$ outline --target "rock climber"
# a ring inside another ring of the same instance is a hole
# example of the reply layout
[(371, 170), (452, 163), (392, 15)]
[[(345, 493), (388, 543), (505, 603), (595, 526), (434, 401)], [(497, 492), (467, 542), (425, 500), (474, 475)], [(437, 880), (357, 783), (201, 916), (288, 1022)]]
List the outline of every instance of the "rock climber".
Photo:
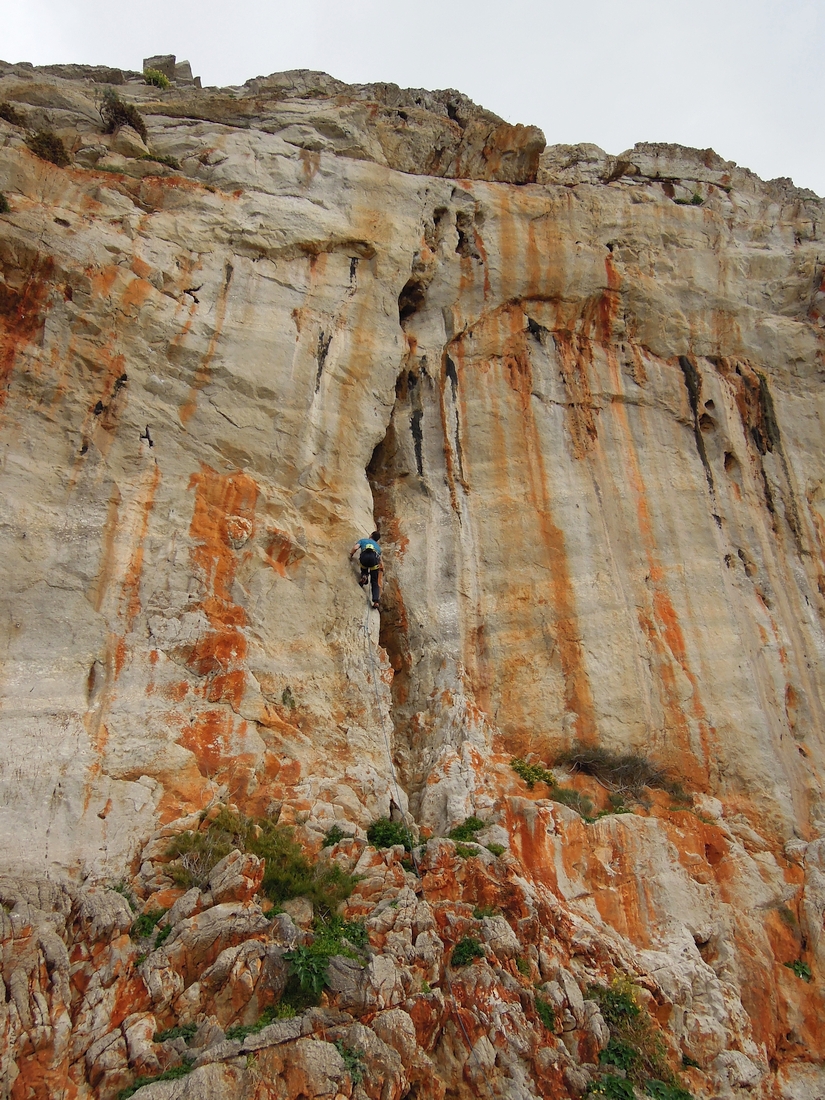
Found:
[(361, 572), (359, 583), (363, 588), (370, 584), (373, 609), (379, 607), (383, 569), (381, 550), (379, 543), (380, 534), (375, 530), (368, 538), (362, 538), (355, 543), (350, 552), (350, 560), (354, 559), (357, 554)]

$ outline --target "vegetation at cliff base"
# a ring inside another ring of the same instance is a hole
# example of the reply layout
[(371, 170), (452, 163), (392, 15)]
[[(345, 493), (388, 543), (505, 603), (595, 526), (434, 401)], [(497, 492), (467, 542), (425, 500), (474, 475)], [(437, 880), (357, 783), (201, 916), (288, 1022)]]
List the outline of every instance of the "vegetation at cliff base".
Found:
[(129, 126), (139, 134), (142, 140), (146, 143), (148, 135), (145, 123), (137, 108), (133, 105), (123, 101), (112, 88), (106, 88), (99, 110), (105, 133), (113, 133), (122, 126)]
[(253, 819), (231, 812), (225, 806), (211, 822), (197, 831), (187, 831), (174, 838), (166, 854), (174, 859), (170, 872), (178, 885), (205, 887), (212, 869), (233, 850), (249, 852), (266, 861), (261, 891), (274, 902), (278, 903), (297, 897), (308, 897), (317, 912), (329, 912), (352, 893), (356, 880), (336, 864), (326, 862), (314, 863), (309, 860), (296, 840), (291, 828), (279, 825), (269, 819)]
[(25, 140), (28, 147), (36, 156), (53, 164), (58, 167), (66, 167), (70, 162), (70, 156), (61, 138), (50, 129), (42, 129), (28, 135)]

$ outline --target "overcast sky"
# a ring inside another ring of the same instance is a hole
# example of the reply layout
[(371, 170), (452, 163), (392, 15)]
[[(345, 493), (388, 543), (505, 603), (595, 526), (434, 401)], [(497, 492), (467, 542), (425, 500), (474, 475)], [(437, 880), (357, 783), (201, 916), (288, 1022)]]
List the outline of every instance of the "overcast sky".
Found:
[(351, 83), (390, 81), (409, 87), (456, 88), (509, 121), (541, 125), (549, 143), (594, 142), (615, 155), (639, 141), (665, 141), (714, 150), (768, 179), (783, 175), (825, 197), (825, 0), (497, 0), (131, 0), (1, 0), (0, 56), (7, 61), (102, 63), (140, 70), (144, 56), (165, 52), (190, 61), (205, 85), (240, 84), (251, 77), (294, 68), (320, 69)]

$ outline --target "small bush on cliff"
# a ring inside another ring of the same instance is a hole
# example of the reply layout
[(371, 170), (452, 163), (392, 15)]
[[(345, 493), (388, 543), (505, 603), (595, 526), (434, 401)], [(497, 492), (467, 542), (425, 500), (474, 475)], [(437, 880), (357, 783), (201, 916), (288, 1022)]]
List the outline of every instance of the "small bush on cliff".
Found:
[(291, 829), (266, 819), (253, 820), (224, 808), (204, 829), (182, 833), (173, 840), (166, 854), (177, 860), (169, 870), (179, 884), (204, 886), (213, 867), (233, 850), (247, 851), (265, 860), (265, 867), (262, 890), (275, 904), (301, 895), (307, 897), (318, 912), (328, 912), (350, 895), (356, 880), (334, 863), (313, 864), (304, 854)]
[(448, 834), (449, 839), (460, 842), (475, 841), (477, 833), (486, 827), (486, 823), (474, 816), (470, 816), (462, 824), (452, 829)]
[(799, 958), (791, 962), (786, 962), (784, 965), (793, 971), (796, 976), (802, 980), (809, 983), (812, 981), (812, 972), (810, 966)]
[(118, 1100), (127, 1100), (137, 1091), (147, 1085), (162, 1081), (178, 1079), (190, 1073), (194, 1067), (191, 1063), (185, 1063), (168, 1069), (156, 1076), (141, 1076), (135, 1079), (132, 1085), (120, 1090), (117, 1095)]
[[(299, 946), (284, 955), (284, 959), (290, 964), (292, 987), (288, 983), (283, 999), (297, 1008), (305, 1007), (307, 1003), (314, 1004), (327, 983), (329, 961), (333, 956), (340, 955), (357, 960), (361, 959), (360, 951), (367, 946), (368, 941), (366, 929), (361, 921), (345, 921), (337, 915), (326, 919), (316, 920), (314, 924), (314, 938), (312, 944)], [(310, 1000), (302, 1002), (296, 997), (298, 993), (309, 996)]]
[(364, 1061), (364, 1052), (345, 1046), (342, 1040), (335, 1040), (334, 1045), (344, 1063), (346, 1070), (349, 1074), (353, 1086), (360, 1084), (364, 1077), (366, 1067)]
[(11, 104), (5, 101), (0, 103), (0, 118), (12, 125), (23, 128), (26, 124), (25, 116)]
[(0, 215), (10, 213), (11, 209), (10, 205), (5, 195), (0, 191)]
[(632, 1085), (628, 1080), (613, 1074), (602, 1078), (590, 1088), (588, 1096), (597, 1096), (604, 1097), (608, 1100), (635, 1100), (635, 1093)]
[(162, 90), (166, 90), (171, 86), (170, 81), (166, 75), (160, 71), (152, 68), (148, 68), (143, 71), (143, 76), (146, 84), (154, 86)]
[(536, 1012), (543, 1024), (545, 1028), (551, 1032), (555, 1030), (556, 1022), (555, 1010), (553, 1005), (543, 997), (537, 995), (535, 999), (535, 1006)]
[(644, 787), (662, 789), (678, 800), (690, 803), (691, 798), (684, 790), (680, 782), (661, 767), (642, 755), (634, 753), (614, 753), (600, 746), (589, 746), (578, 744), (556, 757), (555, 764), (567, 766), (595, 778), (614, 793), (628, 794), (638, 800)]
[(70, 156), (61, 138), (51, 130), (42, 129), (26, 136), (26, 143), (29, 149), (38, 157), (60, 167), (66, 167), (70, 162)]
[(148, 911), (140, 915), (133, 923), (130, 932), (131, 937), (136, 940), (147, 937), (152, 934), (160, 919), (164, 916), (168, 910), (161, 908)]
[(400, 822), (394, 822), (386, 818), (380, 818), (369, 826), (367, 830), (367, 838), (370, 844), (379, 849), (402, 845), (406, 851), (411, 851), (411, 842), (409, 832), (404, 824)]
[[(638, 1001), (636, 988), (629, 978), (622, 976), (614, 979), (610, 986), (590, 985), (585, 993), (587, 997), (596, 1001), (610, 1032), (610, 1041), (600, 1057), (600, 1063), (620, 1069), (626, 1073), (628, 1081), (644, 1089), (659, 1100), (689, 1100), (689, 1095), (682, 1090), (677, 1077), (666, 1061), (666, 1049), (657, 1025)], [(672, 1095), (661, 1096), (650, 1088), (675, 1090)], [(612, 1078), (603, 1078), (601, 1083), (609, 1082)]]
[(452, 952), (450, 963), (451, 967), (456, 968), (466, 965), (476, 958), (484, 958), (484, 950), (479, 940), (474, 937), (465, 937), (457, 943)]
[(557, 785), (555, 776), (541, 765), (528, 762), (521, 758), (513, 758), (510, 763), (511, 767), (525, 782), (528, 788), (532, 790), (537, 782), (542, 782), (553, 788)]
[(135, 106), (123, 101), (112, 88), (107, 88), (103, 95), (99, 110), (105, 133), (113, 133), (122, 126), (129, 126), (139, 134), (142, 140), (146, 143), (148, 135), (144, 120)]

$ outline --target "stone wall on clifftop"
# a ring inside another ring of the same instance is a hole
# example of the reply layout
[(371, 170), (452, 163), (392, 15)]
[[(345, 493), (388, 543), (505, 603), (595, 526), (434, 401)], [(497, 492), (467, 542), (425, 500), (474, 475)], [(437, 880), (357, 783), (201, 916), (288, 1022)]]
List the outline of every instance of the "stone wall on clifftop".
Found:
[[(0, 786), (3, 1097), (113, 1097), (137, 1077), (194, 1061), (191, 1076), (148, 1086), (148, 1097), (448, 1096), (556, 1097), (598, 1094), (611, 1031), (597, 990), (634, 988), (675, 1074), (694, 1095), (812, 1100), (823, 1095), (825, 659), (825, 261), (823, 201), (783, 179), (767, 183), (711, 152), (647, 143), (614, 157), (590, 145), (546, 147), (536, 127), (510, 126), (457, 93), (346, 85), (318, 72), (275, 74), (233, 89), (151, 88), (127, 72), (116, 93), (140, 110), (148, 131), (102, 132), (100, 71), (0, 65), (0, 188), (11, 209), (0, 217)], [(306, 852), (361, 876), (342, 912), (369, 936), (359, 960), (336, 954), (320, 1005), (233, 1041), (231, 1025), (251, 1025), (283, 996), (289, 953), (313, 936), (301, 904), (273, 919), (256, 856), (243, 852), (187, 892), (169, 873), (174, 836), (207, 828), (222, 808), (293, 827)], [(671, 785), (642, 792), (557, 767), (566, 794), (544, 781), (529, 787), (510, 765), (517, 757), (544, 769), (575, 748), (636, 755), (669, 772)], [(377, 522), (388, 566), (381, 612), (369, 611), (346, 554)], [(403, 819), (419, 846), (416, 875), (397, 849), (370, 848), (365, 829), (382, 815)], [(32, 135), (46, 129), (64, 141), (70, 164), (60, 168), (31, 152)], [(164, 908), (159, 942), (129, 938), (134, 915), (124, 896), (147, 915)], [(459, 970), (446, 964), (461, 937), (477, 937), (484, 957)], [(445, 837), (470, 816), (485, 823), (473, 848)], [(368, 1071), (360, 1085), (341, 1051), (360, 1050)], [(188, 1023), (198, 1038), (155, 1041), (157, 1032)], [(342, 839), (319, 851), (333, 825)], [(553, 1005), (552, 1028), (535, 1006)]]

